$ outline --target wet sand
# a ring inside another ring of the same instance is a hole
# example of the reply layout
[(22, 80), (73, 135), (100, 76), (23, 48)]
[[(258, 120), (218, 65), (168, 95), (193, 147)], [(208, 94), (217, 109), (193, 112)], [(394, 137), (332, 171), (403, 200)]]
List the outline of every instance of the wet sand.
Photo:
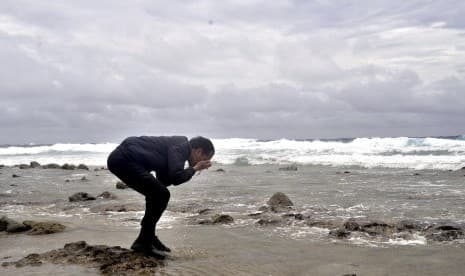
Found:
[[(352, 175), (339, 174), (340, 169), (321, 167), (305, 168), (295, 172), (284, 172), (272, 167), (226, 167), (226, 172), (210, 171), (194, 179), (192, 183), (171, 189), (172, 197), (169, 208), (160, 224), (158, 235), (173, 251), (171, 255), (156, 272), (160, 275), (342, 275), (346, 274), (367, 275), (463, 275), (465, 250), (462, 240), (451, 243), (428, 243), (423, 245), (355, 244), (348, 240), (340, 241), (327, 238), (327, 232), (312, 235), (313, 227), (260, 227), (244, 218), (263, 204), (274, 191), (284, 191), (296, 204), (298, 209), (308, 209), (321, 218), (320, 208), (326, 208), (325, 214), (332, 210), (330, 205), (339, 199), (348, 201), (334, 192), (336, 188), (350, 195), (355, 187), (350, 186), (351, 181), (359, 183), (366, 182), (380, 173), (366, 170), (352, 170)], [(67, 243), (83, 240), (92, 245), (101, 244), (128, 248), (138, 232), (138, 222), (143, 212), (95, 213), (88, 211), (93, 207), (104, 204), (129, 203), (139, 204), (142, 198), (131, 190), (115, 190), (116, 179), (106, 171), (78, 171), (2, 168), (0, 177), (2, 190), (0, 213), (19, 221), (29, 219), (53, 220), (64, 224), (67, 228), (63, 233), (35, 236), (0, 232), (0, 262), (15, 261), (31, 253), (39, 253), (63, 247)], [(54, 273), (61, 275), (99, 275), (99, 269), (84, 266), (44, 264), (40, 266), (13, 267), (0, 267), (0, 275), (43, 275)], [(411, 202), (401, 191), (397, 196), (392, 195), (400, 186), (384, 187), (380, 190), (365, 191), (376, 199), (363, 201), (367, 194), (349, 198), (350, 203), (344, 212), (378, 214), (382, 217), (393, 217), (402, 211), (394, 208), (391, 213), (382, 213), (376, 206), (387, 206), (378, 198), (379, 204), (361, 210), (350, 207), (376, 200), (377, 192), (384, 193), (393, 200)], [(235, 219), (235, 223), (228, 225), (193, 225), (188, 220), (199, 208), (212, 208), (217, 213), (230, 213)], [(461, 183), (460, 172), (452, 172), (450, 177), (446, 172), (420, 172), (416, 175), (409, 171), (391, 172), (395, 182), (400, 178), (405, 184), (416, 179), (414, 184), (436, 177), (440, 184), (445, 176), (448, 183)], [(119, 199), (76, 203), (69, 203), (67, 197), (78, 191), (85, 191), (95, 195), (106, 190), (115, 193)], [(439, 191), (443, 192), (442, 196), (449, 198), (449, 215), (458, 216), (462, 207), (453, 208), (463, 196), (459, 194), (451, 200), (451, 192), (437, 189), (433, 186), (430, 191), (423, 187), (411, 193), (430, 196)], [(315, 183), (306, 186), (306, 196), (288, 185), (300, 181)], [(414, 211), (407, 207), (403, 212), (418, 217), (429, 210)], [(336, 187), (322, 176), (339, 180), (343, 183)], [(306, 170), (310, 172), (315, 178), (305, 178)], [(417, 204), (429, 205), (422, 197)], [(11, 178), (12, 173), (22, 174), (20, 178)], [(433, 209), (428, 215), (436, 215), (438, 211)], [(310, 232), (297, 235), (303, 229)], [(82, 174), (88, 179), (81, 182)], [(327, 205), (314, 204), (328, 201)]]

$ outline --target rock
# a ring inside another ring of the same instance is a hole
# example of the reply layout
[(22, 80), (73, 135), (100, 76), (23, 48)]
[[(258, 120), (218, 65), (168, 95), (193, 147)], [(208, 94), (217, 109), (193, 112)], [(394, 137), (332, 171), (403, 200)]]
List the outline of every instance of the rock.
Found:
[(429, 227), (425, 230), (425, 235), (427, 239), (441, 242), (446, 241), (450, 241), (458, 239), (464, 239), (465, 237), (465, 233), (464, 228), (460, 225), (452, 223), (440, 223), (442, 224), (433, 225)]
[(415, 176), (420, 176), (422, 174), (418, 173), (414, 173)]
[(266, 216), (261, 218), (255, 223), (261, 226), (272, 226), (281, 225), (284, 221), (281, 217), (277, 216)]
[(41, 166), (38, 162), (34, 161), (30, 162), (30, 167), (32, 168), (36, 168)]
[(344, 174), (350, 174), (352, 172), (348, 171), (344, 171)]
[(123, 182), (122, 181), (118, 181), (116, 184), (116, 188), (119, 189), (125, 189), (129, 188), (129, 186)]
[(53, 250), (40, 254), (31, 254), (20, 260), (13, 262), (4, 262), (1, 266), (8, 266), (15, 265), (16, 267), (41, 265), (43, 262), (47, 262), (64, 265), (66, 264), (83, 265), (90, 268), (98, 267), (102, 275), (156, 275), (157, 269), (163, 262), (159, 259), (145, 256), (142, 254), (117, 246), (93, 245), (89, 245), (84, 241), (80, 241), (66, 244), (62, 249)]
[(218, 214), (212, 217), (212, 223), (215, 224), (228, 224), (233, 222), (234, 220), (230, 215), (222, 214)]
[(267, 204), (271, 207), (273, 211), (278, 211), (281, 209), (287, 209), (295, 204), (292, 203), (292, 202), (285, 194), (281, 192), (278, 192), (274, 194), (273, 195), (267, 202)]
[(302, 214), (298, 213), (297, 214), (293, 213), (288, 213), (281, 216), (284, 218), (292, 218), (296, 220), (304, 220), (304, 216)]
[(288, 166), (282, 167), (280, 167), (279, 170), (284, 171), (297, 171), (298, 169), (297, 165), (295, 164), (293, 164)]
[(67, 183), (72, 181), (70, 179), (66, 179), (65, 182), (67, 182)]
[(77, 167), (77, 169), (85, 170), (89, 170), (88, 166), (87, 166), (84, 164), (79, 164)]
[(367, 233), (371, 235), (388, 235), (392, 233), (394, 229), (394, 226), (381, 221), (372, 220), (357, 218), (349, 218), (343, 225), (343, 229), (350, 231), (356, 231), (363, 232)]
[(76, 169), (75, 165), (66, 163), (60, 167), (62, 168), (60, 169), (68, 170), (72, 170)]
[(225, 172), (225, 170), (221, 168), (220, 168), (214, 171), (218, 172)]
[(400, 221), (395, 224), (395, 228), (399, 231), (420, 231), (424, 229), (425, 225), (423, 225), (418, 222), (411, 220), (403, 220), (401, 221)]
[(97, 198), (110, 199), (115, 199), (118, 197), (113, 194), (107, 191), (104, 191), (103, 193), (97, 196)]
[(83, 181), (87, 181), (89, 180), (85, 177), (87, 176), (83, 176), (83, 178), (82, 176), (80, 180)]
[(95, 206), (91, 208), (90, 209), (91, 212), (96, 213), (117, 212), (123, 212), (140, 211), (144, 210), (143, 206), (142, 205), (132, 204), (107, 204), (105, 205)]
[(42, 168), (45, 169), (59, 169), (60, 167), (60, 165), (54, 163), (50, 163), (50, 164), (43, 165)]
[(72, 202), (82, 201), (95, 200), (96, 198), (92, 196), (85, 192), (78, 192), (69, 197), (69, 201)]
[(60, 232), (64, 231), (66, 227), (63, 225), (58, 223), (52, 222), (44, 222), (28, 221), (24, 221), (23, 224), (30, 228), (30, 230), (27, 234), (34, 235), (38, 235), (51, 234)]
[(350, 236), (351, 232), (347, 230), (343, 229), (334, 229), (336, 230), (332, 230), (329, 232), (329, 236), (334, 237), (340, 239), (346, 238)]
[(20, 176), (16, 174), (12, 174), (12, 177), (15, 178), (20, 177)]
[(20, 223), (5, 216), (4, 216), (0, 218), (0, 229), (1, 231), (5, 231), (9, 233), (13, 233), (22, 232), (29, 230), (31, 228), (21, 223)]
[(213, 210), (214, 209), (206, 208), (204, 209), (202, 209), (198, 211), (198, 214), (201, 215), (208, 214), (212, 212)]
[(29, 165), (25, 164), (21, 164), (17, 166), (21, 169), (28, 169), (31, 167)]
[(306, 222), (307, 225), (311, 227), (325, 228), (330, 229), (335, 229), (341, 227), (341, 223), (340, 221), (328, 220), (318, 220), (309, 218)]
[(0, 169), (5, 167), (5, 165), (1, 164), (0, 165)]

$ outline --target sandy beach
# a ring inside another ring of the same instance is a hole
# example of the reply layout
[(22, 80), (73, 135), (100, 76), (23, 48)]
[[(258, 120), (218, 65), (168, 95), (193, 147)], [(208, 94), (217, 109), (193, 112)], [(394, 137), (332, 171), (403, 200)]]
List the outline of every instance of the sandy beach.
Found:
[[(297, 170), (274, 166), (229, 166), (215, 167), (193, 178), (192, 182), (176, 187), (171, 187), (172, 199), (158, 227), (157, 235), (174, 250), (155, 270), (158, 275), (406, 275), (462, 275), (465, 265), (462, 261), (465, 251), (462, 228), (447, 232), (431, 232), (435, 225), (460, 227), (463, 220), (463, 171), (420, 171), (393, 169), (338, 168), (323, 166), (299, 166)], [(67, 243), (83, 241), (90, 245), (120, 246), (127, 249), (138, 233), (139, 221), (143, 214), (142, 196), (129, 189), (116, 189), (117, 179), (108, 172), (97, 167), (81, 170), (5, 167), (0, 170), (1, 200), (0, 213), (19, 222), (26, 220), (51, 221), (63, 224), (66, 228), (63, 232), (45, 235), (0, 232), (1, 261), (5, 263), (17, 261), (31, 253), (41, 253), (61, 248)], [(74, 265), (54, 264), (44, 261), (42, 265), (18, 267), (11, 265), (1, 266), (2, 275), (42, 275), (53, 273), (64, 275), (97, 275), (101, 273), (95, 264)], [(267, 202), (275, 192), (283, 192), (294, 203), (291, 208), (273, 211), (266, 210)], [(362, 225), (360, 220), (377, 221), (376, 227), (354, 229), (346, 222), (352, 218)], [(85, 201), (70, 202), (68, 197), (78, 192), (85, 192), (98, 199)], [(399, 230), (398, 223), (405, 220), (414, 221), (419, 230)], [(212, 223), (214, 215), (229, 215), (234, 221), (225, 223)], [(116, 199), (96, 197), (104, 191), (109, 191)], [(348, 236), (331, 234), (338, 230), (350, 232)]]

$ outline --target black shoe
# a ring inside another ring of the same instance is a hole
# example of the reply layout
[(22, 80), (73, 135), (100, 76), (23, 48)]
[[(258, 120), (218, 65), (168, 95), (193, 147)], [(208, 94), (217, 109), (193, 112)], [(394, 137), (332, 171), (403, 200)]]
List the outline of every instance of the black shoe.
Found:
[(151, 245), (147, 246), (147, 244), (145, 243), (134, 242), (131, 247), (131, 248), (133, 251), (143, 253), (144, 255), (156, 258), (160, 260), (164, 260), (166, 256), (160, 251), (155, 248)]
[(159, 240), (157, 236), (154, 236), (152, 244), (155, 249), (165, 252), (171, 252), (171, 249), (166, 246)]

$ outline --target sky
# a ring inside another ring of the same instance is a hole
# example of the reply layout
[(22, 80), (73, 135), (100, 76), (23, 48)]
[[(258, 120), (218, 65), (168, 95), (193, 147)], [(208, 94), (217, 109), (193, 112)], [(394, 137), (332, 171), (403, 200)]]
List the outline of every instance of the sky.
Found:
[(465, 133), (465, 1), (392, 0), (368, 1), (305, 1), (227, 0), (223, 1), (85, 0), (1, 0), (0, 7), (0, 144), (76, 142), (117, 142), (129, 135), (201, 135), (214, 138), (300, 139), (313, 138), (420, 136), (456, 135)]

